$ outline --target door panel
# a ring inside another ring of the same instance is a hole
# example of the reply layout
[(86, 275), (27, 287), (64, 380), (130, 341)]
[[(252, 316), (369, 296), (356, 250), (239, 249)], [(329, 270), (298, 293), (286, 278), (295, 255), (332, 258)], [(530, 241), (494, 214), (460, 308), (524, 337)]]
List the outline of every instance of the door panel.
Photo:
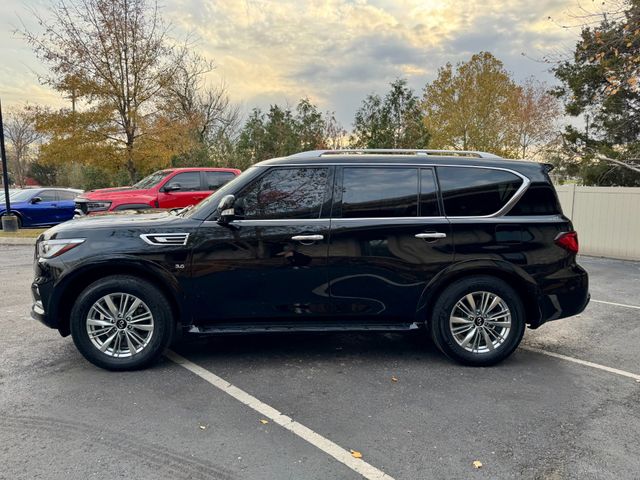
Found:
[[(330, 292), (336, 313), (346, 315), (365, 316), (382, 321), (397, 320), (411, 321), (422, 293), (430, 280), (439, 272), (451, 263), (453, 256), (453, 247), (450, 226), (446, 219), (333, 219), (328, 264), (330, 283)], [(437, 233), (447, 234), (445, 238), (433, 239), (416, 238), (416, 234)]]
[(337, 170), (335, 191), (339, 193), (333, 207), (328, 266), (331, 298), (336, 314), (357, 317), (362, 317), (387, 323), (391, 321), (413, 321), (420, 296), (431, 279), (453, 261), (453, 245), (449, 221), (441, 215), (433, 169), (413, 167), (368, 166), (364, 167), (347, 167)]
[[(165, 182), (158, 193), (158, 203), (160, 208), (180, 208), (196, 204), (212, 193), (207, 190), (203, 190), (202, 183), (201, 172), (197, 171), (190, 171), (176, 174)], [(163, 191), (163, 189), (170, 185), (180, 185), (181, 189), (172, 191)]]
[[(192, 272), (197, 294), (196, 303), (198, 323), (209, 323), (226, 320), (253, 322), (277, 319), (287, 321), (298, 318), (323, 316), (327, 314), (329, 307), (328, 282), (326, 266), (330, 220), (297, 221), (291, 220), (246, 220), (233, 222), (232, 227), (222, 227), (213, 222), (205, 222), (196, 235), (194, 242)], [(309, 241), (291, 239), (300, 235), (321, 235), (323, 240)]]
[(192, 272), (197, 305), (196, 322), (203, 324), (228, 321), (250, 323), (263, 322), (289, 322), (322, 317), (329, 313), (330, 303), (328, 292), (327, 257), (330, 227), (329, 213), (332, 182), (332, 169), (325, 167), (269, 168), (233, 193), (236, 198), (234, 207), (237, 218), (225, 227), (213, 221), (205, 221), (194, 238)]

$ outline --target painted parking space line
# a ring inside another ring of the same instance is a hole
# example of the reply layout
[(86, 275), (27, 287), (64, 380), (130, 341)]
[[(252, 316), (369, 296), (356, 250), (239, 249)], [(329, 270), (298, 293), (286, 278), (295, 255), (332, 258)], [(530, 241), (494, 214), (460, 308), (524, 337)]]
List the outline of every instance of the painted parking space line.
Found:
[(637, 374), (614, 368), (592, 362), (587, 361), (572, 357), (538, 348), (526, 346), (520, 346), (519, 349), (541, 354), (571, 362), (621, 376), (633, 379), (640, 383), (640, 374)]
[(611, 302), (592, 299), (589, 301), (596, 303), (604, 304), (609, 305), (623, 307), (627, 308), (638, 309), (640, 310), (640, 306), (624, 304), (612, 302)]
[(165, 356), (177, 364), (183, 367), (240, 402), (296, 435), (369, 480), (394, 480), (392, 477), (361, 459), (354, 458), (350, 452), (328, 439), (280, 412), (274, 408), (202, 367), (171, 351), (167, 351)]

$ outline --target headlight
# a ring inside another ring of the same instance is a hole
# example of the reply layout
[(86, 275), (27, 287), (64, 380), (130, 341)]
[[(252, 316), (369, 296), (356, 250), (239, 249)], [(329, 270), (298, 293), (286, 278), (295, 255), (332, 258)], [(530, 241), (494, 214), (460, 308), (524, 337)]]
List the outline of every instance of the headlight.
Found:
[(77, 246), (86, 240), (82, 238), (77, 238), (73, 239), (56, 239), (43, 241), (38, 244), (38, 257), (47, 259), (56, 257)]
[(107, 201), (88, 201), (86, 205), (87, 209), (88, 212), (105, 211), (109, 209), (111, 205), (111, 202)]

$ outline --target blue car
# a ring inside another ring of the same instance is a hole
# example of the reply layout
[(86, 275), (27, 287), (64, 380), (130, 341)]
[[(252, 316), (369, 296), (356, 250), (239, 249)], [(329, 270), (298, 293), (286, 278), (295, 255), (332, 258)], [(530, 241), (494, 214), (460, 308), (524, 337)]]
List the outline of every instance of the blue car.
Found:
[[(10, 194), (11, 210), (18, 218), (19, 227), (53, 226), (72, 219), (74, 215), (75, 204), (74, 200), (83, 190), (56, 188), (36, 188), (16, 191)], [(3, 194), (0, 205), (0, 216), (6, 214), (6, 205)]]

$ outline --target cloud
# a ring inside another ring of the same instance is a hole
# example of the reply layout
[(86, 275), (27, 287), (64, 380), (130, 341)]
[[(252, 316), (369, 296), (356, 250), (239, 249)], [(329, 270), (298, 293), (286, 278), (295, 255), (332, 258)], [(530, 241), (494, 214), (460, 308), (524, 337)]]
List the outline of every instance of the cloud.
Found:
[[(494, 53), (519, 80), (531, 74), (552, 81), (547, 65), (531, 60), (555, 51), (564, 44), (570, 50), (577, 32), (560, 28), (547, 17), (563, 19), (574, 0), (409, 0), (165, 0), (161, 13), (173, 25), (172, 34), (176, 39), (185, 38), (191, 31), (197, 40), (193, 48), (215, 61), (217, 68), (211, 75), (211, 82), (225, 81), (233, 100), (243, 105), (247, 111), (255, 105), (266, 109), (270, 103), (286, 103), (293, 105), (302, 97), (309, 97), (324, 110), (334, 110), (341, 121), (348, 127), (361, 100), (370, 92), (385, 93), (390, 82), (403, 76), (418, 93), (435, 76), (438, 68), (447, 62), (459, 63), (482, 49)], [(1, 72), (0, 94), (16, 101), (28, 94), (47, 102), (61, 101), (55, 94), (47, 96), (45, 88), (37, 87), (37, 76), (30, 70), (42, 68), (28, 49), (3, 28), (0, 32), (2, 47), (12, 49)], [(26, 14), (20, 0), (7, 0), (0, 5), (0, 18), (17, 20), (16, 13)], [(38, 9), (42, 0), (30, 0)]]

